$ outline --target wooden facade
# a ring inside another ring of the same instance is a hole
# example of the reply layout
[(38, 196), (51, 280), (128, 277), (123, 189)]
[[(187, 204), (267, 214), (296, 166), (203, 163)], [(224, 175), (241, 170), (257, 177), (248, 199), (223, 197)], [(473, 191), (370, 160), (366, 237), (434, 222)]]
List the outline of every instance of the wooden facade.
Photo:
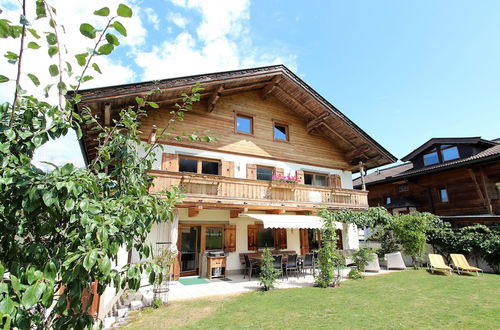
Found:
[[(489, 225), (500, 223), (500, 145), (491, 144), (486, 146), (478, 146), (476, 141), (468, 141), (472, 144), (458, 145), (458, 159), (447, 162), (442, 162), (432, 166), (424, 166), (422, 155), (433, 149), (432, 144), (412, 155), (413, 164), (405, 164), (372, 173), (365, 178), (369, 192), (368, 201), (370, 206), (384, 206), (395, 213), (404, 213), (414, 210), (433, 213), (452, 223), (459, 225), (478, 223)], [(360, 180), (355, 180), (355, 186), (360, 187)], [(453, 139), (448, 139), (447, 146), (453, 143)], [(383, 178), (377, 181), (377, 176)]]

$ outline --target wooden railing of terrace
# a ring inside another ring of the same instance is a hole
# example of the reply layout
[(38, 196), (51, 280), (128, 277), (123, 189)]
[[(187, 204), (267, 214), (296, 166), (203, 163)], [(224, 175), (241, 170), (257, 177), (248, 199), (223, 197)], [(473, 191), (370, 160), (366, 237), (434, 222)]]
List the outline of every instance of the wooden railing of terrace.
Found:
[(337, 209), (345, 208), (354, 209), (366, 209), (368, 205), (367, 196), (368, 192), (359, 190), (324, 187), (299, 184), (292, 184), (210, 175), (181, 172), (161, 171), (156, 170), (149, 173), (154, 177), (153, 184), (150, 188), (150, 193), (160, 193), (172, 186), (179, 186), (186, 195), (180, 207), (200, 206), (204, 208), (228, 208), (243, 207), (251, 209), (273, 210), (308, 211), (324, 208)]

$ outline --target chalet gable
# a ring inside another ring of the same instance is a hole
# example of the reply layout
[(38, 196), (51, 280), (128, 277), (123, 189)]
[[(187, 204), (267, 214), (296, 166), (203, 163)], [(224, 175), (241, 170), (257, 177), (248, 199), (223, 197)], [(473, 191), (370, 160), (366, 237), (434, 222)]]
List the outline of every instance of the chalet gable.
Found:
[[(156, 87), (161, 92), (155, 94), (151, 100), (163, 107), (170, 107), (181, 101), (180, 94), (188, 93), (195, 83), (199, 82), (203, 88), (201, 95), (201, 103), (209, 114), (217, 111), (217, 106), (221, 98), (250, 91), (259, 91), (261, 99), (266, 100), (273, 96), (303, 120), (306, 125), (308, 133), (316, 133), (333, 142), (343, 151), (345, 159), (352, 165), (355, 172), (359, 162), (363, 162), (366, 168), (371, 168), (395, 162), (396, 158), (381, 146), (350, 120), (341, 112), (282, 64), (251, 69), (222, 72), (131, 84), (84, 90), (80, 91), (82, 98), (79, 107), (88, 106), (97, 114), (104, 124), (109, 123), (113, 117), (117, 116), (119, 111), (128, 105), (135, 104), (135, 98), (142, 96)], [(84, 138), (82, 146), (87, 161), (95, 156), (95, 134), (90, 127), (84, 127)]]

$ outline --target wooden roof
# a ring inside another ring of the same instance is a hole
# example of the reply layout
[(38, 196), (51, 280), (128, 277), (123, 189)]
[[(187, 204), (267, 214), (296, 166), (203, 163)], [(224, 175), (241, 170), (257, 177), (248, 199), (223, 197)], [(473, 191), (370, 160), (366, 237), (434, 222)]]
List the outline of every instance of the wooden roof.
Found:
[[(202, 101), (207, 103), (207, 111), (212, 111), (216, 105), (217, 99), (224, 96), (252, 90), (260, 90), (264, 99), (272, 95), (302, 118), (307, 124), (308, 131), (320, 132), (324, 137), (333, 141), (345, 151), (346, 157), (353, 166), (357, 164), (362, 160), (366, 168), (372, 168), (395, 162), (396, 158), (374, 140), (336, 108), (287, 68), (282, 65), (276, 65), (257, 68), (204, 74), (154, 81), (113, 86), (83, 90), (79, 92), (82, 96), (82, 101), (79, 106), (90, 106), (103, 122), (117, 115), (120, 110), (129, 105), (135, 104), (135, 97), (140, 96), (155, 88), (159, 88), (161, 92), (154, 95), (151, 100), (162, 106), (171, 106), (180, 101), (180, 93), (189, 93), (194, 84), (199, 82), (204, 89), (201, 93)], [(81, 145), (86, 162), (95, 157), (95, 148), (97, 144), (94, 140), (97, 133), (90, 126), (84, 126), (84, 138)], [(107, 119), (104, 108), (111, 109)]]

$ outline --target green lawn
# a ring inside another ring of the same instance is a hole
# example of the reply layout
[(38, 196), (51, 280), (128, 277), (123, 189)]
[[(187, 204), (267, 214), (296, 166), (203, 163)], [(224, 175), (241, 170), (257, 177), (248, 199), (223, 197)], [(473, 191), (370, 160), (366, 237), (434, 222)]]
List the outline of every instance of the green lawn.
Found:
[(268, 292), (254, 292), (233, 296), (177, 302), (157, 310), (148, 309), (127, 329), (153, 329), (176, 328), (198, 329), (271, 328), (275, 329), (292, 328), (321, 328), (326, 329), (339, 328), (343, 329), (352, 328), (447, 328), (462, 329), (466, 328), (487, 329), (500, 328), (500, 275), (484, 274), (479, 277), (463, 275), (444, 276), (430, 274), (423, 270), (408, 270), (400, 272), (371, 277), (361, 280), (351, 280), (344, 282), (340, 288), (329, 289), (309, 288), (275, 290)]

